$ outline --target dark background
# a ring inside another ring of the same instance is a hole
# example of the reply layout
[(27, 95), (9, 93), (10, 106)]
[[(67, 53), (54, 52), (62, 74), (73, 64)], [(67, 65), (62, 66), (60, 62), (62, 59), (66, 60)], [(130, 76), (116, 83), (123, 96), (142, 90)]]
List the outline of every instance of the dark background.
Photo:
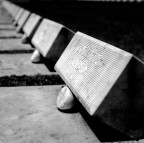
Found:
[(144, 3), (142, 2), (101, 2), (75, 1), (71, 0), (67, 1), (57, 1), (59, 0), (48, 1), (32, 0), (28, 2), (17, 2), (17, 4), (23, 7), (44, 17), (55, 21), (63, 24), (74, 31), (80, 31), (96, 38), (102, 40), (132, 53), (137, 56), (144, 61), (144, 7)]

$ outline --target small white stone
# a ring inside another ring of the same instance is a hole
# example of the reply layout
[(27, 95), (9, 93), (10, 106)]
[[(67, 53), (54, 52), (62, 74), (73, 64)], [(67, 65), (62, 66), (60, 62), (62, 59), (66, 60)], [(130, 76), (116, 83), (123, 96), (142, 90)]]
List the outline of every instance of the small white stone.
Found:
[(31, 57), (31, 62), (34, 63), (42, 61), (41, 60), (41, 56), (38, 50), (36, 49), (33, 53)]
[(68, 87), (66, 86), (64, 86), (59, 93), (57, 99), (57, 107), (62, 110), (66, 110), (71, 109), (74, 105), (74, 98), (72, 93)]

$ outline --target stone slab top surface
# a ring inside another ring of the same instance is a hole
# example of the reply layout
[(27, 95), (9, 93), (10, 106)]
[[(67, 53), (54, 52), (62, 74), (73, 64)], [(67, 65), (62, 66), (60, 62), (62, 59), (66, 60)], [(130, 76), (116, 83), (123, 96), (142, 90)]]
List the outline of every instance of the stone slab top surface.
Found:
[(63, 26), (63, 25), (60, 24), (55, 22), (48, 19), (44, 19), (40, 25), (38, 29), (32, 39), (32, 42), (39, 51), (41, 51), (41, 53), (44, 57), (48, 54), (47, 53), (54, 42), (59, 33)]
[(28, 19), (26, 23), (23, 28), (24, 33), (27, 35), (28, 38), (32, 33), (39, 21), (40, 21), (41, 18), (42, 17), (34, 13), (32, 13)]
[(31, 13), (27, 10), (25, 10), (20, 19), (18, 22), (18, 23), (21, 27), (23, 25), (30, 14)]
[(129, 61), (132, 56), (131, 54), (117, 48), (113, 46), (91, 37), (79, 32), (77, 32), (58, 61), (56, 65), (56, 69), (61, 76), (62, 76), (65, 81), (72, 89), (76, 96), (80, 101), (82, 104), (86, 109), (90, 115), (94, 115), (94, 114), (105, 97), (126, 65)]
[(23, 10), (25, 9), (21, 8), (20, 9), (18, 12), (18, 14), (16, 14), (15, 19), (16, 23), (17, 22), (19, 21), (21, 16), (23, 15), (21, 14), (25, 11)]
[(49, 142), (50, 143), (99, 143), (99, 141), (90, 129), (84, 120), (82, 116), (78, 113), (63, 113), (58, 110), (56, 106), (56, 99), (59, 92), (62, 86), (34, 86), (36, 87), (30, 86), (32, 87), (18, 87), (0, 88), (0, 109), (1, 107), (0, 114), (0, 142), (3, 143), (25, 143), (23, 142), (30, 143), (35, 142), (45, 143)]
[(32, 50), (32, 49), (31, 45), (27, 44), (22, 44), (20, 39), (0, 39), (0, 52), (9, 50), (10, 51), (17, 50), (21, 51), (19, 50), (23, 50), (27, 51)]
[(30, 59), (31, 55), (32, 54), (0, 54), (0, 77), (5, 76), (18, 75), (16, 76), (25, 75), (37, 75), (35, 74), (47, 75), (56, 74), (54, 73), (49, 72), (49, 71), (44, 64), (40, 63), (42, 64), (35, 64), (31, 63)]

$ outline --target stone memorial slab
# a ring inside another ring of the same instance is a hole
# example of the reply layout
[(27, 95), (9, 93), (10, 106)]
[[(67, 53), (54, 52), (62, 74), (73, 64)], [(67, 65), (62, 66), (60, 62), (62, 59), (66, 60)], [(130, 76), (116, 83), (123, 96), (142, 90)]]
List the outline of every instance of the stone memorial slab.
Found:
[(50, 64), (51, 62), (51, 67), (53, 71), (54, 67), (54, 66), (56, 62), (61, 55), (64, 50), (73, 36), (74, 34), (74, 32), (68, 29), (62, 25), (47, 19), (44, 19), (40, 25), (33, 38), (32, 37), (32, 42), (35, 47), (39, 50), (43, 57), (45, 57)]
[(84, 121), (82, 116), (78, 113), (70, 114), (66, 114), (59, 111), (56, 107), (56, 99), (58, 91), (61, 89), (61, 86), (33, 86), (29, 87), (18, 87), (0, 88), (0, 109), (1, 107), (0, 114), (1, 118), (0, 119), (1, 128), (0, 129), (0, 142), (11, 142), (20, 143), (25, 142), (29, 143), (33, 142), (48, 143), (46, 142), (53, 143), (100, 143), (97, 138), (89, 128), (85, 121)]
[(12, 14), (13, 11), (16, 6), (14, 4), (10, 4), (10, 5), (6, 10), (10, 13)]
[(18, 13), (20, 9), (20, 7), (17, 7), (13, 10), (12, 15), (14, 18), (15, 18)]
[(7, 1), (2, 1), (2, 5), (4, 9), (5, 7), (5, 10), (9, 11), (12, 10), (13, 5), (9, 2)]
[(0, 7), (0, 24), (1, 24), (5, 23), (3, 24), (7, 23), (6, 24), (11, 22), (12, 18), (11, 17), (5, 9), (1, 6)]
[(9, 14), (12, 14), (12, 12), (16, 6), (14, 4), (10, 3), (5, 3), (4, 7)]
[(18, 22), (19, 25), (23, 25), (26, 19), (27, 19), (30, 14), (31, 13), (27, 10), (24, 10), (24, 11), (19, 21)]
[(24, 11), (23, 7), (22, 9), (21, 7), (20, 9), (16, 15), (15, 18), (16, 23), (18, 23), (19, 20), (21, 16)]
[(9, 15), (10, 13), (13, 17), (14, 16), (19, 7), (19, 6), (13, 4), (11, 8), (10, 10), (9, 8)]
[(93, 38), (84, 34), (77, 32), (56, 64), (55, 69), (60, 75), (69, 87), (80, 102), (91, 116), (93, 116), (98, 119), (116, 129), (124, 133), (133, 138), (137, 138), (141, 137), (144, 132), (143, 122), (144, 116), (144, 87), (143, 89), (144, 81), (144, 63), (131, 54), (118, 48), (101, 41)]
[(25, 23), (30, 15), (30, 12), (28, 10), (24, 10), (24, 11), (19, 21), (18, 22), (17, 32), (20, 32)]
[(40, 24), (41, 17), (39, 15), (32, 13), (26, 23), (23, 28), (23, 30), (26, 36), (27, 37), (31, 38), (34, 33), (34, 32), (39, 24)]

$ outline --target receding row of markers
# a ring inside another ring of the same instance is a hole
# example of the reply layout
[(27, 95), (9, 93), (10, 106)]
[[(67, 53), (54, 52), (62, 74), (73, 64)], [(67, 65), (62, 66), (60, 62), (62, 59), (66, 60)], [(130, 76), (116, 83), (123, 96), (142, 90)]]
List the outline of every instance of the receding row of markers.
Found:
[[(71, 84), (71, 86), (82, 85), (87, 86), (81, 83), (85, 82), (92, 77), (91, 76), (95, 69), (95, 73), (101, 73), (99, 77), (104, 77), (105, 75), (104, 71), (107, 71), (109, 67), (113, 61), (120, 57), (132, 56), (132, 54), (126, 52), (104, 42), (89, 36), (80, 32), (75, 32), (71, 30), (63, 25), (48, 19), (42, 17), (25, 9), (14, 4), (8, 1), (3, 1), (2, 3), (4, 7), (12, 17), (13, 24), (17, 27), (16, 30), (19, 33), (24, 33), (22, 39), (22, 43), (29, 42), (32, 44), (35, 50), (31, 57), (31, 61), (34, 63), (36, 62), (40, 62), (42, 56), (47, 62), (45, 63), (51, 63), (47, 65), (48, 69), (52, 71), (56, 71), (62, 78), (65, 82)], [(76, 84), (71, 80), (71, 76), (76, 74), (72, 72), (74, 72), (77, 67), (79, 72), (77, 72), (76, 77), (72, 77), (82, 80), (77, 80)], [(101, 64), (96, 64), (105, 60), (108, 59), (105, 65)], [(89, 61), (93, 61), (97, 63), (93, 66), (90, 66)], [(89, 107), (90, 110), (88, 112), (92, 115), (96, 111), (90, 112), (91, 108)], [(106, 57), (106, 53), (112, 56), (115, 52), (114, 56)], [(81, 87), (78, 92), (80, 93), (80, 91), (84, 87), (78, 86), (76, 87)], [(78, 95), (83, 99), (85, 95)], [(82, 77), (81, 75), (84, 71), (85, 75)], [(89, 101), (83, 101), (86, 102), (81, 104), (85, 104)], [(52, 67), (53, 68), (49, 68), (49, 65)], [(90, 97), (89, 100), (93, 100)], [(93, 84), (92, 82), (88, 84)], [(93, 107), (93, 105), (90, 106)]]
[[(120, 120), (118, 117), (127, 119), (131, 118), (131, 117), (122, 110), (130, 111), (130, 108), (124, 110), (120, 103), (123, 101), (127, 106), (125, 108), (135, 105), (129, 101), (125, 102), (125, 98), (130, 95), (126, 92), (124, 96), (119, 94), (124, 92), (120, 84), (115, 85), (120, 77), (125, 80), (127, 87), (127, 92), (130, 91), (130, 94), (135, 94), (130, 97), (135, 97), (136, 95), (141, 97), (140, 92), (135, 93), (131, 92), (131, 87), (135, 87), (135, 81), (131, 82), (131, 86), (128, 86), (128, 82), (132, 80), (129, 75), (124, 75), (123, 70), (127, 69), (128, 65), (132, 64), (131, 68), (135, 68), (132, 74), (137, 74), (136, 71), (144, 77), (143, 72), (139, 72), (142, 70), (135, 70), (138, 67), (133, 67), (140, 64), (139, 69), (143, 69), (144, 66), (142, 62), (133, 56), (132, 54), (111, 45), (99, 40), (89, 36), (80, 32), (75, 32), (71, 30), (63, 25), (48, 19), (42, 17), (36, 14), (22, 8), (8, 1), (3, 1), (2, 3), (4, 7), (9, 13), (13, 19), (14, 25), (17, 25), (17, 32), (23, 32), (22, 43), (27, 42), (31, 43), (35, 50), (31, 57), (31, 62), (40, 62), (42, 56), (48, 64), (47, 67), (51, 66), (50, 70), (55, 70), (61, 77), (67, 85), (61, 91), (57, 99), (57, 107), (64, 110), (72, 108), (74, 104), (74, 100), (73, 93), (84, 107), (90, 115), (97, 115), (102, 121), (116, 129), (123, 132), (131, 137), (136, 138), (139, 136), (135, 135), (135, 137), (132, 133), (135, 132), (135, 127), (133, 132), (131, 126), (126, 126), (125, 120)], [(137, 119), (137, 115), (142, 116), (140, 111), (136, 116), (132, 115), (133, 120), (135, 125)], [(115, 93), (115, 88), (120, 90), (116, 95), (111, 97), (110, 93)], [(116, 99), (120, 99), (116, 101), (117, 105), (111, 101)], [(104, 113), (108, 113), (106, 119)], [(134, 78), (139, 77), (134, 75), (133, 75)], [(113, 114), (113, 111), (115, 111), (115, 117)], [(128, 74), (130, 70), (124, 74)], [(106, 103), (106, 107), (102, 105)], [(98, 109), (102, 111), (97, 112)], [(134, 61), (137, 64), (133, 64)], [(115, 119), (113, 121), (113, 115)], [(127, 124), (130, 121), (126, 121)]]

